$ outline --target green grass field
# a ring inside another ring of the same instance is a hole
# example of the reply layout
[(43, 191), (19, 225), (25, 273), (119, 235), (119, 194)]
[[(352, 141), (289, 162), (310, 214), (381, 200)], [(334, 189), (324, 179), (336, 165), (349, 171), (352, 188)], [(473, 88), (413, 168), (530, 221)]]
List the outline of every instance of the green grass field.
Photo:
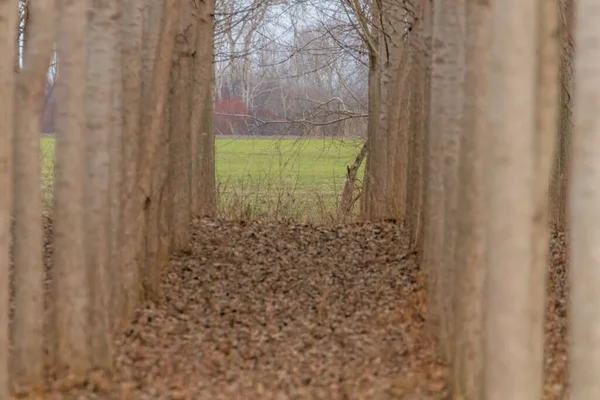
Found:
[[(270, 217), (301, 220), (309, 220), (327, 218), (335, 213), (335, 208), (344, 185), (346, 166), (352, 163), (363, 142), (356, 140), (343, 141), (337, 140), (310, 140), (216, 139), (216, 171), (219, 196), (219, 212), (224, 216), (234, 218), (247, 217)], [(45, 191), (51, 191), (54, 151), (54, 139), (42, 139), (43, 174)]]

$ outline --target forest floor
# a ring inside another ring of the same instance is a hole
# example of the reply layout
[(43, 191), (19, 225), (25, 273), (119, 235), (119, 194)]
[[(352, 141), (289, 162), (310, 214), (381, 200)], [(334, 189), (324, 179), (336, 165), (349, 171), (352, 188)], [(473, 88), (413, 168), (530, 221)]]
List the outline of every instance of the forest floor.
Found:
[[(426, 302), (422, 274), (402, 232), (392, 224), (356, 224), (333, 227), (315, 227), (306, 225), (259, 222), (230, 222), (203, 219), (195, 221), (191, 252), (174, 257), (162, 283), (166, 299), (160, 306), (139, 310), (132, 327), (115, 339), (116, 369), (111, 376), (93, 374), (82, 384), (55, 381), (47, 399), (245, 399), (369, 399), (442, 400), (448, 398), (447, 369), (436, 355), (435, 346), (426, 333)], [(566, 318), (564, 239), (554, 236), (552, 243), (552, 268), (548, 319), (546, 399), (564, 399)]]

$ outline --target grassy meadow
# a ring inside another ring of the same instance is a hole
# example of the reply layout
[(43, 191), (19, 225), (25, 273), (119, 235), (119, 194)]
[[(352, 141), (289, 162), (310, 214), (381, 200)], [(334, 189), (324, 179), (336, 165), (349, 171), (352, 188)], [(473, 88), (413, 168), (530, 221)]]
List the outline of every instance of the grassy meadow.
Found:
[[(312, 221), (334, 218), (337, 205), (344, 183), (347, 165), (351, 164), (363, 142), (356, 140), (305, 139), (236, 139), (216, 139), (216, 165), (217, 187), (219, 195), (219, 212), (223, 217), (234, 218), (272, 218), (305, 221)], [(45, 198), (49, 201), (52, 196), (52, 178), (54, 154), (54, 139), (44, 138), (42, 142), (42, 155)]]

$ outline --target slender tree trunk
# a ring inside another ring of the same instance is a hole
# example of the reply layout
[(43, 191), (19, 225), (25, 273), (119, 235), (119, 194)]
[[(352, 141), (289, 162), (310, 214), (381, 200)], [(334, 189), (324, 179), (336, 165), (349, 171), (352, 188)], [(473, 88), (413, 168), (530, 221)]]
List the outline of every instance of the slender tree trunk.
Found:
[[(160, 299), (159, 275), (159, 266), (156, 261), (159, 249), (158, 231), (150, 232), (156, 222), (150, 220), (150, 216), (157, 218), (159, 214), (153, 210), (160, 210), (160, 192), (163, 188), (157, 185), (161, 178), (161, 150), (165, 145), (165, 109), (168, 96), (170, 75), (177, 23), (179, 14), (180, 0), (165, 0), (163, 8), (152, 78), (148, 92), (148, 100), (145, 105), (143, 130), (146, 138), (140, 160), (140, 176), (136, 191), (138, 215), (144, 223), (140, 225), (144, 229), (138, 229), (139, 242), (144, 243), (140, 238), (146, 237), (146, 257), (143, 264), (144, 270), (144, 298), (153, 301)], [(149, 244), (157, 247), (151, 247), (152, 252), (148, 252)]]
[(140, 224), (137, 205), (136, 187), (138, 183), (140, 148), (141, 144), (142, 78), (141, 72), (142, 66), (143, 12), (145, 0), (131, 0), (123, 2), (123, 29), (121, 33), (122, 49), (121, 65), (122, 69), (123, 134), (123, 179), (122, 188), (123, 218), (123, 244), (121, 248), (122, 265), (121, 269), (123, 274), (122, 284), (117, 290), (121, 292), (120, 296), (114, 296), (119, 302), (114, 306), (119, 309), (124, 322), (128, 321), (139, 301), (140, 287), (140, 274), (139, 253), (141, 246), (137, 232)]
[(434, 38), (431, 103), (430, 171), (428, 216), (429, 224), (426, 229), (427, 239), (425, 253), (426, 269), (432, 278), (429, 284), (434, 326), (438, 323), (439, 342), (444, 356), (450, 361), (452, 350), (453, 326), (452, 305), (454, 293), (454, 252), (456, 228), (456, 199), (458, 192), (457, 174), (459, 141), (461, 129), (464, 99), (463, 89), (464, 75), (464, 0), (434, 2)]
[(532, 270), (534, 255), (532, 242), (536, 207), (533, 191), (536, 178), (536, 89), (538, 0), (495, 0), (491, 2), (493, 11), (490, 80), (490, 100), (487, 111), (490, 117), (489, 152), (487, 170), (488, 231), (486, 249), (487, 262), (484, 311), (485, 328), (484, 351), (484, 397), (490, 400), (526, 400), (542, 398), (540, 375), (544, 360), (532, 357), (531, 338), (543, 332), (532, 332), (532, 320), (541, 317), (533, 314), (542, 309), (539, 304), (532, 304)]
[[(411, 114), (409, 129), (410, 133), (410, 144), (408, 181), (407, 200), (407, 209), (406, 228), (410, 231), (412, 248), (419, 251), (422, 256), (424, 242), (425, 208), (426, 184), (425, 179), (428, 175), (427, 158), (430, 106), (432, 51), (431, 47), (432, 39), (432, 4), (427, 1), (421, 2), (420, 17), (416, 24), (416, 32), (414, 39), (415, 50), (411, 53), (415, 59), (411, 66), (411, 78), (413, 86), (410, 100)], [(412, 42), (413, 35), (409, 36)]]
[(173, 83), (174, 91), (171, 95), (171, 105), (173, 109), (170, 128), (170, 179), (171, 191), (173, 198), (171, 247), (172, 251), (177, 252), (186, 250), (190, 247), (191, 235), (190, 223), (191, 219), (191, 188), (192, 182), (191, 175), (192, 171), (191, 132), (192, 90), (190, 83), (193, 79), (193, 57), (195, 42), (196, 21), (192, 14), (192, 5), (190, 0), (183, 0), (180, 13), (179, 24), (174, 55), (173, 75), (175, 79)]
[(91, 15), (88, 38), (87, 80), (85, 102), (87, 121), (86, 148), (87, 173), (85, 203), (89, 212), (86, 216), (86, 252), (91, 301), (90, 308), (90, 338), (92, 362), (93, 366), (109, 370), (112, 365), (112, 354), (109, 317), (111, 285), (110, 264), (110, 238), (111, 202), (110, 183), (111, 139), (113, 128), (112, 88), (114, 66), (118, 60), (114, 52), (117, 0), (93, 2), (89, 15)]
[(89, 288), (84, 247), (84, 179), (86, 170), (84, 133), (86, 129), (84, 104), (86, 67), (86, 39), (88, 31), (88, 21), (89, 1), (81, 0), (74, 2), (64, 2), (60, 11), (57, 45), (61, 71), (61, 76), (69, 78), (58, 79), (56, 86), (58, 108), (56, 119), (56, 173), (54, 223), (54, 251), (52, 289), (54, 313), (53, 325), (54, 335), (50, 348), (54, 351), (56, 365), (76, 375), (85, 374), (90, 366), (90, 349), (88, 340), (89, 302)]
[(572, 97), (574, 93), (573, 80), (573, 66), (574, 49), (572, 37), (574, 24), (573, 19), (574, 0), (559, 0), (560, 8), (559, 27), (559, 35), (562, 47), (561, 55), (560, 78), (561, 83), (559, 120), (558, 145), (555, 155), (550, 191), (552, 198), (552, 222), (557, 229), (563, 231), (568, 228), (567, 213), (568, 191), (571, 157), (570, 153), (572, 136)]
[(30, 3), (28, 7), (28, 44), (24, 55), (23, 68), (17, 77), (16, 100), (15, 140), (14, 201), (14, 234), (16, 238), (13, 249), (14, 258), (15, 316), (12, 326), (11, 372), (13, 384), (37, 387), (43, 383), (44, 349), (44, 279), (42, 221), (40, 142), (41, 120), (40, 113), (47, 81), (47, 73), (53, 48), (55, 8), (54, 1)]
[(124, 229), (123, 220), (124, 212), (123, 189), (125, 172), (124, 167), (125, 163), (123, 158), (124, 144), (123, 138), (124, 126), (123, 90), (122, 55), (123, 13), (124, 4), (123, 0), (117, 0), (113, 5), (116, 23), (111, 25), (112, 60), (112, 67), (110, 71), (111, 79), (111, 116), (110, 157), (110, 190), (110, 249), (109, 270), (111, 275), (110, 290), (110, 303), (111, 327), (113, 331), (120, 317), (121, 307), (123, 303), (123, 292), (121, 288), (124, 277), (124, 272), (122, 266), (122, 245), (124, 237)]
[(12, 177), (13, 151), (13, 134), (14, 123), (13, 119), (15, 84), (14, 60), (10, 55), (16, 54), (18, 18), (17, 8), (18, 0), (0, 1), (0, 52), (6, 56), (0, 58), (0, 399), (9, 399), (9, 278), (11, 231), (11, 219), (13, 199)]
[(197, 25), (197, 29), (194, 62), (194, 78), (195, 86), (193, 94), (193, 103), (191, 127), (192, 133), (192, 163), (193, 167), (192, 198), (193, 215), (204, 216), (214, 216), (216, 212), (215, 147), (215, 141), (213, 125), (213, 112), (214, 52), (214, 0), (203, 1), (196, 11), (200, 17)]
[[(531, 303), (533, 308), (530, 346), (532, 360), (544, 360), (544, 327), (546, 284), (548, 265), (548, 254), (550, 223), (551, 194), (549, 190), (553, 164), (557, 150), (560, 92), (560, 38), (555, 34), (559, 29), (559, 0), (539, 1), (538, 51), (539, 57), (537, 64), (537, 121), (535, 165), (534, 206), (533, 259), (531, 275)], [(543, 384), (543, 369), (539, 369), (535, 380)]]
[(600, 4), (596, 1), (578, 0), (576, 10), (575, 40), (577, 44), (577, 51), (574, 68), (575, 72), (574, 125), (572, 169), (572, 183), (570, 192), (569, 213), (571, 228), (570, 304), (571, 340), (570, 363), (571, 399), (578, 400), (600, 398), (600, 381), (597, 374), (600, 369), (600, 284), (600, 256), (597, 249), (600, 238), (600, 187), (597, 183), (600, 179), (600, 120), (597, 107), (600, 102), (600, 32), (597, 22), (600, 17)]
[(474, 0), (467, 0), (466, 7), (467, 61), (465, 87), (465, 117), (460, 149), (459, 179), (461, 183), (458, 198), (458, 210), (456, 248), (456, 295), (455, 300), (456, 320), (455, 353), (453, 363), (453, 397), (468, 400), (476, 400), (480, 398), (482, 388), (483, 346), (483, 306), (485, 267), (485, 229), (486, 217), (484, 164), (486, 149), (486, 136), (489, 130), (486, 107), (488, 99), (488, 72), (490, 68), (490, 59), (491, 33), (489, 28), (492, 21), (492, 10), (490, 5)]
[[(385, 173), (387, 153), (386, 142), (387, 138), (384, 131), (380, 129), (381, 109), (381, 74), (382, 70), (381, 61), (381, 33), (379, 24), (375, 23), (371, 31), (373, 47), (369, 49), (368, 107), (368, 122), (367, 145), (368, 156), (366, 162), (364, 176), (364, 190), (362, 200), (363, 217), (368, 220), (377, 220), (385, 217)], [(378, 1), (372, 3), (372, 21), (379, 21), (381, 12)]]

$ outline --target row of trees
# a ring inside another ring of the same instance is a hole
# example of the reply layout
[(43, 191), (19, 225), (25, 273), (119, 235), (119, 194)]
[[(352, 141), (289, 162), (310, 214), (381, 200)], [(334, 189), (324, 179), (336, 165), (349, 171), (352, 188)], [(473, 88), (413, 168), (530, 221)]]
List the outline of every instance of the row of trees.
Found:
[[(214, 136), (210, 128), (212, 115), (214, 4), (211, 0), (139, 0), (75, 1), (67, 2), (6, 0), (0, 3), (0, 129), (0, 400), (9, 398), (9, 381), (15, 387), (40, 388), (46, 373), (85, 375), (91, 368), (112, 368), (112, 333), (126, 325), (141, 303), (161, 300), (160, 277), (171, 253), (187, 249), (190, 244), (190, 215), (212, 215), (215, 211)], [(51, 269), (44, 268), (40, 166), (40, 110), (43, 104), (49, 67), (55, 47), (58, 61), (56, 87), (57, 102), (55, 188)], [(51, 276), (51, 290), (46, 298), (44, 291), (46, 272)], [(18, 8), (25, 17), (19, 24)], [(9, 315), (9, 282), (12, 308)]]
[[(403, 220), (421, 257), (428, 284), (429, 325), (439, 344), (440, 351), (452, 369), (451, 383), (454, 399), (542, 399), (545, 300), (550, 226), (569, 232), (570, 245), (571, 399), (588, 399), (600, 397), (600, 383), (594, 373), (600, 365), (597, 304), (599, 300), (600, 262), (595, 248), (600, 237), (598, 213), (600, 170), (598, 163), (600, 132), (596, 110), (600, 93), (598, 64), (600, 31), (594, 22), (600, 10), (593, 0), (522, 1), (433, 0), (413, 3), (416, 17), (400, 46), (399, 67), (391, 77), (393, 84), (385, 79), (386, 70), (372, 68), (378, 62), (394, 67), (391, 47), (385, 47), (389, 58), (377, 59), (383, 52), (371, 56), (370, 119), (366, 181), (365, 216), (372, 218), (391, 218)], [(386, 102), (400, 101), (400, 118), (386, 131), (385, 119)], [(394, 13), (371, 10), (371, 19), (377, 21)], [(393, 90), (387, 99), (383, 94), (385, 84)]]

